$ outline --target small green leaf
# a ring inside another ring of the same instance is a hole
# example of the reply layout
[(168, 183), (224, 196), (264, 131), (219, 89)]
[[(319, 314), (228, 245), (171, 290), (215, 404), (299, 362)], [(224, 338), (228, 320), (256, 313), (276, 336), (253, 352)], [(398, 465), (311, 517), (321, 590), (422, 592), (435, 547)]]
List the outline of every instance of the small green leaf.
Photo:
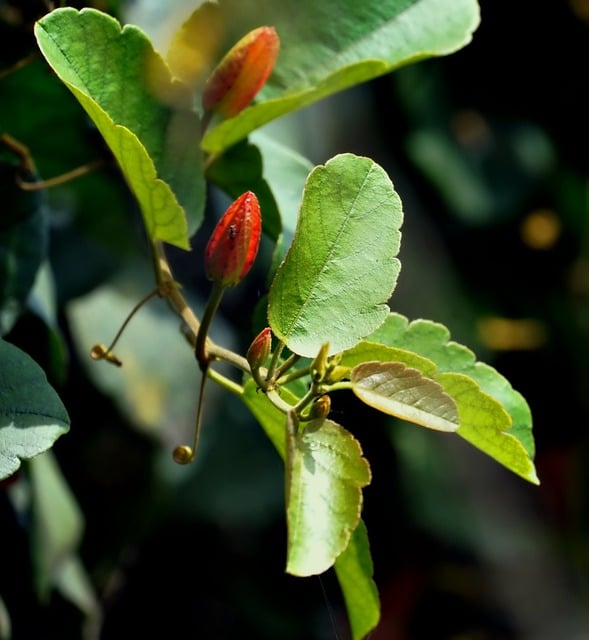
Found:
[(468, 43), (479, 21), (479, 8), (475, 0), (364, 0), (355, 4), (338, 0), (284, 0), (280, 2), (257, 2), (253, 0), (225, 0), (218, 4), (222, 12), (221, 25), (237, 25), (239, 32), (235, 34), (235, 39), (253, 27), (263, 24), (275, 26), (281, 41), (281, 51), (273, 74), (264, 88), (259, 103), (245, 110), (236, 117), (222, 122), (206, 133), (202, 147), (217, 154), (269, 121), (347, 88), (387, 73), (405, 64), (424, 58), (448, 54)]
[[(362, 504), (362, 488), (370, 482), (370, 471), (367, 461), (363, 458), (359, 443), (343, 427), (329, 420), (315, 420), (306, 424), (301, 433), (292, 433), (287, 450), (287, 513), (288, 533), (287, 572), (293, 575), (302, 576), (320, 574), (333, 565), (336, 559), (347, 547), (353, 532), (359, 524)], [(287, 420), (294, 420), (289, 414)]]
[(373, 361), (359, 364), (351, 371), (352, 388), (357, 397), (370, 406), (383, 412), (435, 430), (453, 432), (458, 429), (459, 418), (456, 403), (444, 390), (440, 384), (422, 375), (418, 370), (408, 367), (398, 362), (384, 362)]
[(389, 314), (387, 302), (395, 286), (400, 267), (396, 256), (399, 248), (402, 217), (401, 202), (384, 170), (370, 159), (343, 153), (313, 170), (307, 181), (295, 236), (292, 244), (274, 279), (269, 294), (268, 320), (275, 334), (295, 353), (312, 358), (324, 343), (329, 343), (331, 353), (337, 353), (353, 347), (360, 339), (376, 329)]
[(128, 183), (139, 202), (149, 237), (189, 249), (188, 237), (196, 231), (202, 218), (204, 202), (204, 184), (201, 153), (199, 147), (199, 119), (192, 109), (190, 91), (180, 83), (172, 81), (169, 71), (145, 35), (137, 27), (127, 26), (123, 30), (116, 20), (104, 13), (87, 8), (79, 12), (71, 8), (55, 9), (35, 24), (35, 34), (41, 51), (58, 76), (72, 92), (94, 122), (115, 156)]
[(373, 574), (373, 566), (366, 527), (362, 520), (354, 531), (347, 549), (336, 559), (335, 569), (349, 614), (349, 619), (353, 640), (362, 640), (378, 624), (380, 617), (380, 605), (378, 591), (372, 578)]
[(0, 479), (10, 476), (19, 468), (21, 460), (29, 459), (49, 449), (58, 437), (69, 429), (69, 418), (63, 405), (57, 394), (49, 384), (43, 371), (29, 356), (10, 343), (0, 340)]

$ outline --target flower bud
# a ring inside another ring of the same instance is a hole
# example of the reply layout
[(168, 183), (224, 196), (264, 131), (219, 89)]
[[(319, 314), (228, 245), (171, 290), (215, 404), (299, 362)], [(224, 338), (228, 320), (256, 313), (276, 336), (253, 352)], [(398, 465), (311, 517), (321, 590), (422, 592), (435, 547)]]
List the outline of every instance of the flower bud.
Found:
[(272, 71), (279, 52), (279, 39), (274, 27), (263, 26), (251, 31), (238, 41), (223, 58), (213, 71), (205, 86), (202, 100), (205, 111), (214, 111), (226, 118), (230, 118), (236, 115), (250, 103), (266, 81)]
[(328, 415), (331, 409), (331, 400), (329, 395), (323, 395), (318, 398), (315, 401), (312, 405), (309, 414), (310, 419), (317, 419), (321, 420), (325, 419)]
[(219, 221), (212, 234), (205, 249), (205, 264), (206, 274), (209, 279), (223, 286), (234, 286), (240, 282), (250, 269), (255, 259), (259, 246), (262, 222), (258, 199), (253, 192), (247, 191), (232, 203)]
[(247, 352), (246, 357), (249, 364), (253, 371), (264, 365), (270, 354), (272, 341), (272, 333), (270, 328), (268, 327), (262, 330), (252, 342)]
[(327, 354), (329, 350), (329, 343), (324, 343), (321, 347), (317, 355), (314, 359), (311, 365), (311, 373), (312, 379), (316, 382), (322, 381), (325, 377), (327, 370)]

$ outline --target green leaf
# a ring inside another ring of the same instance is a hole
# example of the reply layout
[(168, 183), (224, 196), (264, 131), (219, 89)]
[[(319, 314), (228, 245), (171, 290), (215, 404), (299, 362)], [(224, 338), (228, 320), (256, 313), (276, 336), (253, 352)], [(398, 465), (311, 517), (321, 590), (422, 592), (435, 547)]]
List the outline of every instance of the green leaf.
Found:
[(533, 463), (533, 446), (531, 416), (528, 405), (520, 394), (514, 390), (506, 379), (490, 366), (476, 361), (474, 354), (464, 346), (449, 340), (449, 331), (443, 325), (425, 320), (417, 320), (411, 323), (403, 315), (392, 313), (378, 330), (369, 336), (369, 340), (413, 351), (435, 363), (437, 367), (435, 374), (428, 372), (456, 402), (459, 411), (460, 427), (456, 433), (509, 469), (534, 484), (539, 483)]
[(357, 365), (351, 372), (352, 390), (363, 402), (383, 412), (435, 430), (453, 432), (458, 429), (459, 421), (458, 409), (453, 399), (447, 394), (439, 383), (422, 375), (418, 370), (408, 367), (398, 362), (381, 362), (373, 361)]
[(43, 371), (29, 356), (10, 343), (0, 340), (0, 479), (10, 476), (19, 468), (21, 460), (29, 459), (49, 449), (58, 437), (69, 429), (69, 418), (63, 405), (57, 394), (49, 384)]
[(467, 375), (477, 382), (482, 390), (498, 400), (510, 415), (513, 423), (508, 432), (519, 440), (525, 448), (531, 459), (534, 455), (534, 442), (532, 432), (532, 417), (528, 404), (520, 393), (513, 389), (509, 381), (492, 367), (477, 360), (475, 354), (465, 346), (450, 340), (450, 332), (444, 325), (426, 320), (416, 320), (410, 323), (406, 317), (393, 312), (383, 324), (369, 339), (377, 342), (410, 350), (435, 362), (438, 372), (451, 371)]
[(79, 11), (65, 7), (49, 13), (35, 24), (35, 34), (41, 51), (58, 76), (72, 92), (94, 122), (115, 156), (128, 183), (139, 202), (149, 237), (189, 249), (188, 237), (195, 232), (202, 218), (204, 199), (204, 184), (201, 153), (199, 149), (199, 121), (191, 106), (191, 95), (187, 88), (172, 80), (168, 69), (145, 35), (136, 27), (126, 26), (123, 30), (117, 21), (104, 13), (89, 8)]
[(353, 532), (348, 548), (336, 559), (335, 569), (343, 594), (346, 603), (353, 640), (359, 640), (366, 637), (369, 632), (376, 627), (380, 618), (380, 605), (378, 591), (372, 578), (373, 572), (373, 566), (366, 527), (362, 520)]
[[(368, 539), (364, 523), (360, 520), (350, 539), (348, 546), (336, 559), (335, 568), (346, 604), (354, 639), (362, 637), (377, 624), (379, 616), (379, 603), (377, 590), (372, 579), (373, 569)], [(245, 385), (242, 399), (261, 425), (283, 459), (286, 460), (286, 450), (285, 415), (273, 406), (262, 393), (258, 391), (256, 383), (250, 379)], [(297, 398), (284, 388), (281, 396), (286, 402), (295, 404)]]
[(246, 109), (234, 118), (223, 122), (208, 132), (203, 141), (203, 149), (218, 153), (243, 138), (250, 132), (273, 119), (310, 104), (329, 95), (387, 73), (403, 65), (424, 58), (448, 54), (468, 44), (479, 21), (479, 8), (475, 0), (365, 0), (359, 3), (351, 3), (344, 0), (284, 0), (280, 3), (237, 0), (226, 0), (220, 3), (224, 25), (238, 25), (239, 31), (234, 38), (261, 24), (274, 25), (281, 39), (281, 51), (273, 74), (264, 88), (258, 103)]
[[(288, 531), (287, 572), (293, 575), (304, 576), (319, 574), (331, 567), (337, 558), (348, 546), (352, 533), (359, 524), (362, 504), (362, 488), (370, 483), (370, 470), (356, 439), (341, 426), (330, 420), (313, 420), (306, 424), (301, 432), (295, 434), (292, 422), (288, 428), (290, 433), (287, 450), (287, 517)], [(286, 422), (295, 419), (289, 414)]]
[(53, 582), (53, 578), (62, 560), (76, 550), (81, 541), (84, 526), (82, 513), (62, 474), (56, 461), (51, 452), (31, 460), (30, 469), (32, 500), (33, 528), (32, 542), (38, 588), (42, 597), (46, 598)]
[(481, 391), (477, 383), (467, 375), (448, 372), (437, 375), (436, 379), (455, 400), (459, 408), (460, 424), (457, 434), (519, 476), (535, 484), (539, 484), (534, 465), (520, 441), (506, 431), (511, 425), (510, 416), (495, 399)]
[(314, 169), (307, 181), (295, 236), (292, 244), (274, 279), (269, 294), (269, 322), (275, 334), (295, 353), (312, 358), (324, 343), (330, 343), (330, 353), (337, 353), (353, 347), (359, 340), (377, 328), (386, 318), (389, 312), (387, 302), (395, 286), (401, 263), (396, 258), (399, 247), (402, 218), (401, 202), (384, 170), (370, 159), (349, 154), (343, 154)]

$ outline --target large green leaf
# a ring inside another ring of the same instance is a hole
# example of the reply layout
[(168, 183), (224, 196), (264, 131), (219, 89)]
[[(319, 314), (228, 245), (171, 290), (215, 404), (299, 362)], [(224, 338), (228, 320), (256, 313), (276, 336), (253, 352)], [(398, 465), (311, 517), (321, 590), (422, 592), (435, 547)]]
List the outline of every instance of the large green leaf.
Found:
[[(297, 433), (291, 422), (288, 431), (286, 491), (288, 534), (287, 572), (299, 576), (307, 576), (322, 573), (332, 566), (337, 558), (348, 546), (352, 533), (359, 524), (362, 504), (362, 488), (370, 482), (370, 469), (355, 438), (341, 426), (330, 420), (313, 420)], [(289, 414), (286, 421), (293, 421), (293, 417)]]
[(115, 156), (140, 205), (149, 237), (171, 243), (183, 248), (189, 248), (188, 238), (197, 229), (202, 217), (204, 201), (204, 184), (201, 153), (198, 146), (200, 124), (197, 116), (191, 109), (191, 95), (187, 88), (172, 80), (168, 69), (145, 35), (137, 27), (127, 26), (123, 29), (114, 18), (93, 9), (76, 10), (65, 7), (49, 13), (35, 25), (35, 34), (41, 51), (58, 76), (73, 93), (96, 125)]
[(401, 203), (388, 176), (382, 168), (370, 159), (349, 154), (343, 154), (314, 169), (306, 183), (298, 223), (293, 242), (273, 281), (269, 294), (268, 320), (274, 332), (295, 354), (313, 357), (324, 343), (330, 343), (330, 353), (337, 353), (352, 347), (363, 337), (376, 329), (386, 318), (389, 312), (387, 302), (394, 288), (401, 265), (396, 257), (399, 248), (402, 217)]
[(49, 449), (58, 437), (69, 429), (69, 417), (58, 395), (49, 384), (43, 371), (29, 356), (10, 343), (0, 340), (0, 479), (8, 477), (19, 468), (21, 460), (29, 459)]
[(284, 0), (280, 3), (269, 0), (225, 0), (220, 3), (222, 29), (232, 27), (239, 30), (234, 33), (234, 40), (251, 28), (264, 24), (272, 25), (277, 29), (281, 42), (281, 50), (274, 73), (267, 84), (258, 102), (234, 118), (221, 123), (206, 134), (202, 144), (206, 150), (218, 153), (267, 122), (341, 90), (387, 73), (405, 64), (428, 57), (448, 54), (468, 44), (479, 21), (479, 10), (476, 0), (366, 0), (354, 3), (343, 0)]
[[(347, 547), (336, 560), (335, 568), (346, 604), (354, 639), (359, 640), (378, 623), (380, 609), (377, 590), (372, 578), (373, 569), (368, 538), (364, 524), (361, 520), (353, 533)], [(285, 417), (283, 413), (274, 407), (258, 389), (256, 383), (250, 379), (245, 386), (242, 399), (256, 418), (284, 460), (286, 459), (286, 442)], [(283, 400), (290, 403), (297, 400), (288, 390), (283, 389), (281, 396)]]

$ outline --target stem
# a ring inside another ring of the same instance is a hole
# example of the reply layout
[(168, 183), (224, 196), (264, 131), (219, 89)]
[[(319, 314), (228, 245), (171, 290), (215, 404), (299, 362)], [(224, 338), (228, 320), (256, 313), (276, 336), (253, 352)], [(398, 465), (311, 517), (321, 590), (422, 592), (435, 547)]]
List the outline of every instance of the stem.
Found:
[(166, 298), (173, 309), (183, 320), (189, 332), (188, 338), (195, 342), (200, 326), (200, 322), (190, 307), (181, 293), (179, 285), (174, 280), (165, 251), (163, 244), (160, 240), (154, 240), (152, 246), (153, 250), (154, 266), (156, 277), (156, 281), (161, 289), (166, 291)]
[(286, 384), (300, 378), (310, 374), (311, 368), (310, 366), (292, 372), (285, 376), (277, 376), (277, 383), (282, 384)]
[(206, 342), (209, 329), (215, 314), (218, 308), (224, 293), (226, 287), (215, 282), (212, 289), (205, 308), (202, 320), (196, 338), (195, 355), (203, 372), (211, 359), (211, 356), (207, 354)]
[[(158, 287), (173, 309), (183, 320), (187, 329), (187, 338), (196, 350), (197, 337), (201, 328), (201, 323), (186, 301), (178, 284), (174, 279), (162, 242), (156, 239), (153, 243), (153, 250), (154, 266)], [(206, 341), (206, 349), (213, 358), (223, 360), (249, 374), (251, 373), (249, 365), (245, 358), (229, 350), (217, 345), (209, 337)]]
[(22, 180), (20, 177), (17, 177), (17, 183), (20, 188), (25, 191), (37, 191), (54, 187), (64, 184), (93, 171), (98, 168), (102, 167), (104, 163), (103, 159), (98, 159), (59, 175), (45, 180), (33, 181)]
[(97, 345), (91, 350), (91, 355), (95, 360), (106, 359), (117, 366), (121, 366), (122, 362), (112, 353), (112, 351), (126, 328), (134, 316), (144, 304), (160, 293), (159, 288), (157, 288), (138, 301), (127, 316), (117, 332), (109, 347), (105, 349), (102, 345)]
[(225, 361), (246, 373), (251, 375), (251, 369), (246, 358), (230, 350), (213, 343), (209, 338), (207, 352), (211, 358)]
[(279, 366), (276, 369), (274, 373), (274, 378), (277, 380), (281, 378), (287, 370), (291, 368), (300, 358), (301, 356), (293, 353)]
[(192, 460), (195, 458), (198, 447), (200, 436), (202, 421), (204, 391), (207, 378), (207, 370), (209, 366), (208, 362), (202, 372), (202, 376), (199, 391), (197, 413), (195, 423), (195, 428), (191, 456)]
[(235, 382), (231, 380), (222, 374), (216, 371), (211, 367), (208, 370), (207, 374), (209, 378), (217, 383), (224, 388), (238, 396), (242, 396), (244, 390), (242, 386)]
[(280, 341), (277, 346), (274, 352), (267, 372), (266, 379), (268, 382), (275, 380), (275, 374), (280, 356), (285, 347), (285, 343), (282, 341)]
[(284, 401), (279, 395), (277, 391), (272, 389), (270, 389), (266, 392), (266, 396), (274, 406), (282, 412), (287, 414), (293, 410), (293, 406)]

